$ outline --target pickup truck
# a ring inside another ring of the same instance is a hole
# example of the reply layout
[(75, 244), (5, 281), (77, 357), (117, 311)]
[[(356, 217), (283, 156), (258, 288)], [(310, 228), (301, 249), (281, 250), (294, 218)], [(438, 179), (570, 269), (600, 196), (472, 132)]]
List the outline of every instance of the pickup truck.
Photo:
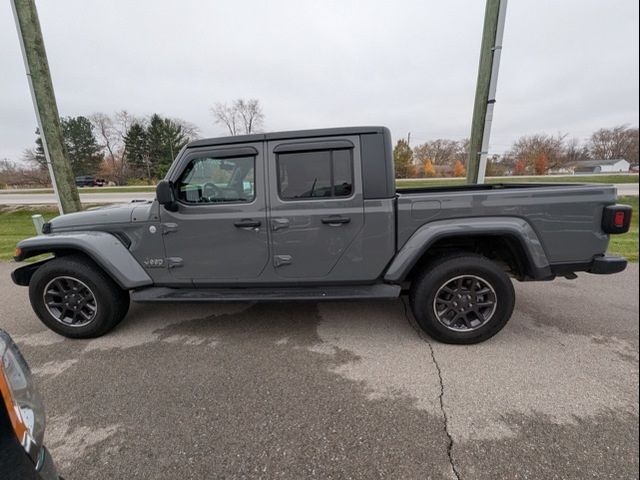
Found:
[(575, 278), (575, 272), (609, 274), (623, 271), (627, 260), (606, 255), (610, 235), (628, 231), (631, 217), (631, 207), (616, 204), (616, 190), (612, 185), (502, 184), (396, 189), (390, 131), (383, 127), (353, 127), (247, 135), (199, 140), (189, 143), (179, 154), (157, 187), (155, 201), (112, 206), (59, 216), (44, 225), (43, 234), (18, 242), (15, 260), (51, 253), (50, 259), (25, 265), (11, 273), (15, 283), (28, 287), (31, 304), (40, 321), (59, 334), (76, 338), (99, 337), (115, 327), (126, 315), (130, 302), (191, 302), (327, 300), (396, 298), (406, 291), (415, 319), (424, 331), (441, 342), (467, 344), (484, 341), (502, 329), (512, 314), (515, 298), (512, 280), (550, 280), (557, 276)]

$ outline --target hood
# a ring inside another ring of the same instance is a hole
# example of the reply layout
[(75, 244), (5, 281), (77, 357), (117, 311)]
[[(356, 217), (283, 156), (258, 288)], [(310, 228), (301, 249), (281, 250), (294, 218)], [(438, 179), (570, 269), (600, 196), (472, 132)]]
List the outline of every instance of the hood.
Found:
[(132, 221), (132, 216), (134, 211), (140, 209), (150, 209), (150, 203), (141, 204), (136, 202), (127, 204), (115, 205), (111, 205), (103, 207), (99, 207), (79, 212), (62, 215), (54, 218), (48, 222), (52, 231), (72, 229), (78, 230), (95, 226), (103, 225), (129, 223)]

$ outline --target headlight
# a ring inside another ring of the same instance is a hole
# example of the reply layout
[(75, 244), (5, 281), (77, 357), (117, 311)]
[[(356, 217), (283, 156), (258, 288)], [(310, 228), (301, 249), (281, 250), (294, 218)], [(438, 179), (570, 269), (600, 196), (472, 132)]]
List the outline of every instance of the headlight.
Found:
[(0, 329), (0, 392), (13, 427), (15, 434), (31, 458), (35, 461), (42, 445), (45, 427), (45, 414), (41, 398), (33, 383), (30, 369), (15, 344), (7, 333)]

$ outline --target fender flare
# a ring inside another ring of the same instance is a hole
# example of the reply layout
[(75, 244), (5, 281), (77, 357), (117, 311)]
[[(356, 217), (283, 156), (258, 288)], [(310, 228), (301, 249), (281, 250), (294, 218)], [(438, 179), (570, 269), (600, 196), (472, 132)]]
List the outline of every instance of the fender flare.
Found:
[(114, 236), (109, 233), (96, 231), (78, 231), (73, 232), (43, 235), (33, 237), (20, 241), (17, 245), (17, 254), (14, 260), (19, 261), (38, 255), (48, 253), (54, 253), (58, 251), (76, 251), (85, 254), (104, 270), (120, 287), (126, 290), (151, 285), (153, 281), (127, 248)]
[(517, 217), (474, 217), (472, 218), (462, 218), (434, 221), (424, 225), (417, 230), (402, 247), (397, 254), (385, 273), (384, 280), (391, 283), (399, 283), (405, 280), (412, 268), (436, 241), (449, 237), (458, 236), (470, 236), (495, 235), (509, 236), (516, 239), (520, 244), (527, 257), (527, 263), (533, 277), (537, 279), (551, 278), (553, 274), (541, 241), (532, 226), (524, 219)]

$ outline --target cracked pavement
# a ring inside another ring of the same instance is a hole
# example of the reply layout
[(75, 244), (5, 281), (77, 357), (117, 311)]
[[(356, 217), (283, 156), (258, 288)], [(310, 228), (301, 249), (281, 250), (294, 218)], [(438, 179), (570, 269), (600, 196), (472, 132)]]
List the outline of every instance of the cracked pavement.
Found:
[(104, 338), (71, 341), (46, 330), (31, 311), (26, 289), (12, 285), (8, 275), (13, 265), (0, 262), (0, 327), (12, 334), (32, 368), (45, 402), (48, 416), (46, 442), (66, 479), (101, 478), (421, 478), (443, 479), (552, 478), (638, 478), (638, 264), (619, 275), (603, 277), (581, 274), (577, 280), (516, 284), (518, 298), (513, 318), (502, 332), (487, 342), (472, 346), (441, 345), (416, 331), (404, 301), (194, 305), (135, 305), (120, 326)]

